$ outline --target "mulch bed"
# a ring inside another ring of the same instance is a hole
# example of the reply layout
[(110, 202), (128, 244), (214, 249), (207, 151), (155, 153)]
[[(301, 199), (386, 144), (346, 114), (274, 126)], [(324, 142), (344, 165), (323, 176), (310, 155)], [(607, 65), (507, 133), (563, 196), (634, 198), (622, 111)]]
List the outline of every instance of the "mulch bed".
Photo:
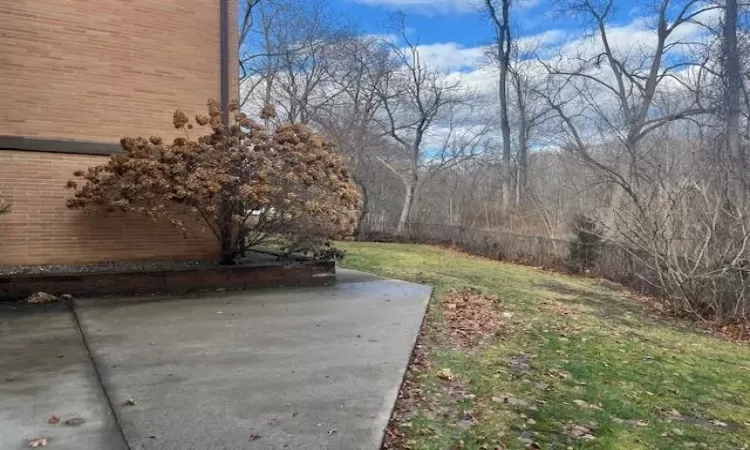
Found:
[(163, 261), (141, 262), (118, 262), (114, 261), (88, 264), (72, 265), (30, 265), (0, 266), (0, 276), (17, 275), (32, 275), (53, 274), (70, 275), (94, 273), (127, 272), (154, 271), (159, 270), (184, 269), (215, 266), (218, 263), (214, 261), (189, 260), (187, 261)]
[[(219, 266), (218, 261), (210, 260), (180, 260), (176, 261), (114, 261), (83, 264), (64, 265), (60, 264), (42, 265), (26, 265), (0, 266), (0, 276), (23, 275), (71, 275), (101, 273), (146, 272), (155, 271), (188, 269)], [(272, 255), (258, 253), (237, 262), (241, 265), (251, 265), (273, 263), (279, 259)]]

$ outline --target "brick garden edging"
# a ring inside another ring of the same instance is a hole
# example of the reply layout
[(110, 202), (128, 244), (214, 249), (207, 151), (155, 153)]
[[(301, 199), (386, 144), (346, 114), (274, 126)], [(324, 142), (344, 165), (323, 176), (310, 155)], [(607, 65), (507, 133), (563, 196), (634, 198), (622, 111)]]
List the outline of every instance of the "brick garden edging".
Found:
[(85, 297), (150, 294), (181, 294), (205, 291), (228, 290), (267, 287), (321, 286), (334, 284), (335, 280), (335, 263), (331, 261), (305, 261), (288, 264), (220, 266), (155, 270), (132, 272), (107, 272), (72, 274), (41, 274), (0, 276), (0, 301), (10, 301), (21, 300), (36, 292), (44, 292), (57, 296), (69, 294), (75, 297)]

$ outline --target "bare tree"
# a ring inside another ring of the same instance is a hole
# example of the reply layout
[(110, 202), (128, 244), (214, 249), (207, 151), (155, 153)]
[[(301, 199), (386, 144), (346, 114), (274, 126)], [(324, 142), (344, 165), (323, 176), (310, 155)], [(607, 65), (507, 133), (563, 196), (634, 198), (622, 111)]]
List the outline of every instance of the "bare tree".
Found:
[(486, 8), (495, 29), (495, 37), (494, 48), (499, 71), (498, 85), (501, 133), (503, 142), (502, 167), (504, 180), (502, 193), (504, 214), (509, 212), (513, 194), (511, 187), (512, 183), (511, 154), (511, 132), (508, 114), (508, 78), (511, 62), (512, 42), (510, 20), (511, 0), (501, 0), (501, 11), (499, 15), (494, 0), (485, 0)]
[(279, 60), (279, 73), (276, 79), (275, 101), (284, 112), (286, 120), (293, 123), (297, 122), (307, 124), (312, 120), (316, 109), (325, 108), (338, 93), (335, 75), (330, 68), (341, 55), (339, 51), (343, 43), (351, 41), (351, 34), (345, 25), (332, 14), (324, 0), (305, 1), (304, 6), (297, 6), (291, 13), (285, 15), (284, 20), (289, 28)]
[(329, 80), (329, 100), (323, 107), (316, 110), (313, 119), (337, 144), (354, 172), (354, 177), (363, 195), (362, 218), (369, 212), (370, 188), (378, 162), (376, 157), (388, 154), (386, 149), (389, 145), (382, 136), (376, 117), (382, 106), (381, 99), (374, 87), (392, 70), (389, 51), (374, 38), (352, 37), (339, 41), (333, 50), (333, 63), (325, 67)]
[(348, 34), (346, 27), (331, 13), (323, 0), (247, 0), (241, 9), (240, 36), (240, 62), (241, 104), (249, 108), (261, 108), (271, 104), (281, 110), (284, 119), (290, 122), (308, 123), (313, 109), (325, 101), (324, 87), (328, 81), (326, 65), (330, 64), (331, 49), (337, 41)]
[(740, 55), (738, 45), (738, 0), (726, 0), (722, 32), (722, 46), (723, 68), (722, 78), (724, 82), (724, 106), (726, 130), (726, 139), (728, 156), (736, 162), (742, 170), (746, 167), (746, 160), (741, 142), (740, 122), (742, 113), (741, 104), (743, 90), (743, 80)]
[(509, 70), (513, 95), (514, 95), (516, 139), (516, 166), (515, 207), (520, 210), (528, 206), (530, 159), (532, 144), (544, 125), (555, 117), (543, 98), (536, 93), (544, 82), (536, 74), (530, 73), (527, 62), (516, 59), (515, 63), (511, 65)]
[(382, 104), (382, 113), (379, 119), (384, 133), (398, 144), (399, 153), (390, 161), (382, 157), (377, 159), (402, 180), (404, 191), (404, 197), (398, 223), (398, 232), (402, 231), (409, 218), (416, 197), (424, 179), (475, 155), (481, 148), (488, 129), (487, 124), (478, 123), (475, 118), (479, 117), (477, 103), (473, 102), (470, 95), (455, 77), (427, 67), (421, 61), (417, 44), (409, 40), (403, 21), (403, 16), (399, 16), (397, 32), (405, 47), (400, 47), (392, 42), (386, 42), (394, 56), (393, 70), (387, 72), (373, 87)]
[[(605, 223), (609, 229), (615, 226), (613, 211), (620, 208), (624, 192), (637, 206), (638, 167), (643, 157), (639, 144), (650, 133), (672, 122), (706, 113), (711, 109), (702, 103), (701, 86), (706, 60), (694, 57), (688, 50), (699, 43), (686, 41), (678, 37), (677, 29), (700, 19), (701, 15), (717, 7), (713, 5), (706, 6), (699, 0), (690, 0), (677, 4), (672, 0), (658, 0), (654, 27), (656, 38), (654, 44), (641, 46), (638, 52), (622, 52), (615, 48), (609, 34), (610, 21), (614, 13), (614, 1), (575, 0), (570, 3), (571, 8), (594, 22), (596, 51), (588, 55), (585, 50), (575, 57), (561, 58), (556, 64), (542, 63), (554, 80), (543, 95), (561, 120), (562, 127), (570, 139), (568, 148), (574, 151), (588, 163), (599, 169), (609, 177), (614, 187), (610, 203), (610, 213)], [(585, 141), (592, 130), (585, 130), (585, 126), (595, 127), (606, 134), (606, 138), (623, 150), (621, 158), (618, 153), (608, 161), (596, 158)], [(661, 94), (660, 90), (668, 82), (685, 91), (693, 94), (678, 108), (656, 103)], [(690, 67), (698, 68), (698, 75), (692, 85), (678, 71)], [(607, 99), (612, 99), (616, 107), (608, 107)]]
[(250, 66), (253, 59), (260, 56), (255, 54), (252, 49), (252, 32), (254, 27), (255, 19), (254, 13), (261, 0), (244, 0), (239, 3), (239, 26), (238, 47), (239, 65), (241, 73), (239, 81), (241, 85), (250, 77), (251, 70)]

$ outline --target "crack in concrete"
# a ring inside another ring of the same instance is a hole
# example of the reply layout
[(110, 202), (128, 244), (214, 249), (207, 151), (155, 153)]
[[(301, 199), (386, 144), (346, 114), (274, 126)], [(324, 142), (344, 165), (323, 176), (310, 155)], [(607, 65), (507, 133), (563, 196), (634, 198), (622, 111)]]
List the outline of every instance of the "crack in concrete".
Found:
[(85, 333), (83, 329), (75, 307), (75, 301), (71, 299), (66, 301), (68, 307), (73, 317), (79, 336), (91, 362), (96, 376), (97, 382), (107, 402), (107, 405), (112, 415), (115, 424), (121, 436), (126, 449), (129, 450), (133, 450), (132, 449), (122, 426), (109, 394), (104, 384), (99, 368), (93, 355)]

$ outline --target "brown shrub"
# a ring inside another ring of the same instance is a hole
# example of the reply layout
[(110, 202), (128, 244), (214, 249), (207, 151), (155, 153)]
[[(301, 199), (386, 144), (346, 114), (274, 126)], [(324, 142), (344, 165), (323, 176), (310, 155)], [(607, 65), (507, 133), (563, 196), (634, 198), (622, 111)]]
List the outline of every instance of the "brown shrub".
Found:
[(174, 126), (186, 134), (167, 145), (158, 137), (123, 138), (121, 142), (125, 154), (112, 156), (108, 163), (73, 174), (80, 180), (68, 182), (68, 187), (77, 191), (66, 203), (69, 208), (138, 212), (154, 220), (166, 219), (185, 233), (185, 212), (201, 222), (215, 235), (221, 246), (222, 263), (231, 263), (249, 247), (259, 244), (272, 235), (282, 235), (306, 242), (347, 236), (354, 231), (361, 206), (361, 198), (344, 163), (329, 140), (302, 124), (284, 125), (270, 131), (242, 114), (236, 104), (230, 107), (236, 123), (228, 128), (221, 122), (221, 107), (214, 101), (208, 101), (208, 116), (196, 116), (197, 125), (211, 125), (211, 134), (193, 139), (188, 132), (194, 127), (187, 114), (177, 111), (173, 117)]

